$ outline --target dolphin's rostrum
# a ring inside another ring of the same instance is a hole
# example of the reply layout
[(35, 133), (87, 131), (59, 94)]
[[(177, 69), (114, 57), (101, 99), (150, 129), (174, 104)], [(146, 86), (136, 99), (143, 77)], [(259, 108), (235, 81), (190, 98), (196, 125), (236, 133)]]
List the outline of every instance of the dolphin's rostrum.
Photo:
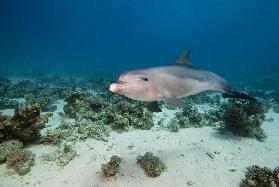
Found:
[(155, 111), (160, 111), (157, 105), (156, 101), (164, 101), (175, 106), (182, 108), (186, 108), (189, 106), (178, 99), (180, 98), (195, 94), (209, 90), (217, 90), (223, 92), (223, 97), (239, 98), (250, 99), (254, 100), (255, 99), (243, 93), (235, 92), (231, 91), (229, 84), (225, 79), (212, 72), (194, 67), (189, 61), (188, 57), (190, 50), (186, 49), (176, 58), (172, 64), (162, 66), (130, 71), (124, 73), (120, 75), (117, 82), (110, 85), (110, 91), (116, 93), (123, 95), (136, 100), (144, 101), (148, 109)]

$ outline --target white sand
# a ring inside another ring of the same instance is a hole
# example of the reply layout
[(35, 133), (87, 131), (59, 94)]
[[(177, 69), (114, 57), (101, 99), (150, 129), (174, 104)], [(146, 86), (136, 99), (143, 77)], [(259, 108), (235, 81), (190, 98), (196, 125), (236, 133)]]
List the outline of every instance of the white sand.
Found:
[[(263, 123), (263, 127), (268, 135), (267, 141), (262, 142), (252, 139), (240, 139), (230, 135), (221, 135), (215, 130), (209, 127), (203, 128), (196, 128), (182, 129), (177, 133), (173, 133), (162, 130), (155, 130), (147, 131), (139, 130), (127, 132), (121, 134), (115, 133), (111, 134), (108, 143), (92, 140), (75, 144), (78, 156), (65, 167), (63, 168), (58, 167), (55, 163), (43, 162), (40, 156), (57, 148), (40, 144), (29, 148), (32, 152), (36, 153), (36, 162), (30, 173), (22, 177), (14, 173), (13, 170), (7, 169), (5, 164), (0, 165), (0, 187), (23, 186), (47, 186), (58, 187), (62, 186), (73, 187), (137, 187), (169, 187), (173, 186), (178, 187), (185, 187), (190, 185), (200, 187), (237, 187), (245, 175), (246, 167), (255, 164), (272, 168), (279, 166), (279, 114), (269, 112), (267, 118), (273, 117), (275, 121)], [(136, 158), (138, 154), (143, 154), (149, 150), (161, 158), (164, 163), (168, 166), (168, 170), (158, 177), (154, 178), (147, 177), (141, 168), (136, 163)], [(123, 157), (120, 168), (120, 174), (115, 177), (109, 179), (103, 178), (99, 172), (101, 164), (107, 162), (112, 155), (118, 155)], [(131, 145), (135, 146), (131, 149), (127, 147)], [(208, 154), (212, 154), (214, 158), (210, 158)], [(237, 171), (230, 171), (232, 169)]]

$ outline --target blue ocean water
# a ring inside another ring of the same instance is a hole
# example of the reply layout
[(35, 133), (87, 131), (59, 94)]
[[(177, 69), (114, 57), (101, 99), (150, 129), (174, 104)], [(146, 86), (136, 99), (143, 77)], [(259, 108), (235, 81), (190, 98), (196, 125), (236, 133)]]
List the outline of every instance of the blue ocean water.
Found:
[[(278, 147), (279, 97), (279, 0), (79, 0), (1, 0), (0, 5), (0, 187), (21, 186), (101, 186), (153, 186), (168, 187), (172, 186), (223, 187), (279, 187), (279, 151)], [(169, 64), (186, 48), (190, 49), (189, 60), (194, 66), (178, 64), (138, 74), (129, 73), (119, 76), (123, 71)], [(229, 84), (220, 77), (194, 67), (204, 68), (216, 73), (227, 80)], [(201, 92), (214, 89), (225, 92)], [(161, 76), (149, 76), (155, 72)]]
[(187, 47), (191, 49), (191, 62), (197, 66), (209, 69), (228, 78), (239, 78), (256, 77), (261, 74), (273, 71), (278, 73), (279, 45), (279, 0), (262, 1), (258, 0), (213, 0), (209, 1), (201, 0), (175, 0), (171, 1), (163, 0), (144, 0), (140, 1), (132, 0), (54, 0), (44, 1), (30, 0), (24, 1), (20, 0), (0, 1), (0, 55), (1, 73), (7, 73), (35, 71), (58, 73), (101, 74), (119, 73), (126, 70), (159, 65), (170, 63), (180, 51)]

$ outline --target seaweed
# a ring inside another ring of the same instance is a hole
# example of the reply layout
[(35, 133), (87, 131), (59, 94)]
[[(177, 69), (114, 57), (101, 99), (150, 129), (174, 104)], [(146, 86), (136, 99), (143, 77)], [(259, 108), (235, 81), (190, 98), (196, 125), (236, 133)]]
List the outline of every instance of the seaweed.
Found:
[(114, 176), (118, 173), (119, 169), (119, 166), (122, 159), (119, 157), (115, 155), (113, 155), (110, 159), (110, 161), (108, 163), (104, 164), (101, 165), (101, 169), (103, 174), (105, 175), (103, 176), (110, 177)]
[(159, 158), (153, 155), (154, 154), (150, 152), (146, 152), (144, 155), (144, 156), (139, 155), (137, 158), (137, 163), (145, 170), (146, 174), (150, 177), (156, 177), (160, 176), (162, 172), (166, 171), (167, 167)]

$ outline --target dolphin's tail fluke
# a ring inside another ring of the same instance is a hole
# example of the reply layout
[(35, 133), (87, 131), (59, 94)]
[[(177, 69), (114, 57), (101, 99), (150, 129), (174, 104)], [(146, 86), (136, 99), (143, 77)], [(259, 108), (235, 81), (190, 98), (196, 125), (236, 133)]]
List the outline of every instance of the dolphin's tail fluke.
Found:
[(235, 91), (229, 91), (222, 94), (223, 99), (224, 98), (238, 98), (242, 99), (249, 100), (256, 102), (257, 101), (256, 98), (253, 97), (248, 95), (248, 94)]

